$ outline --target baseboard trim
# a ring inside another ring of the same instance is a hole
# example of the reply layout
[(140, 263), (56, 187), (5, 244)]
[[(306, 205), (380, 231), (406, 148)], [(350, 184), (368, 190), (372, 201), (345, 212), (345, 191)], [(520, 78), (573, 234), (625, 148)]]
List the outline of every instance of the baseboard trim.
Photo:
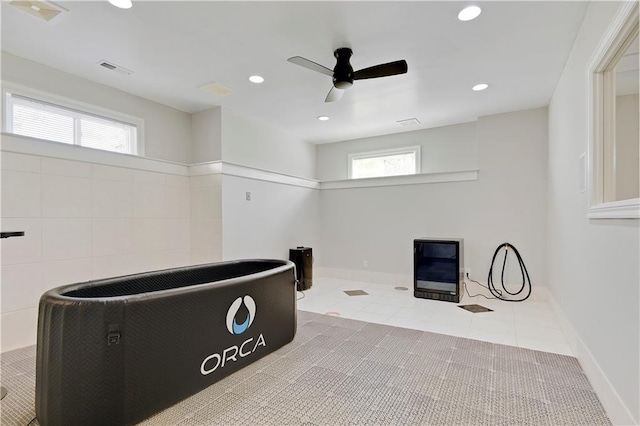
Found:
[(570, 346), (588, 378), (594, 390), (601, 402), (606, 412), (613, 424), (618, 425), (638, 425), (638, 421), (633, 416), (587, 347), (584, 343), (575, 329), (566, 316), (560, 305), (559, 305), (551, 293), (548, 299), (560, 324), (562, 330)]

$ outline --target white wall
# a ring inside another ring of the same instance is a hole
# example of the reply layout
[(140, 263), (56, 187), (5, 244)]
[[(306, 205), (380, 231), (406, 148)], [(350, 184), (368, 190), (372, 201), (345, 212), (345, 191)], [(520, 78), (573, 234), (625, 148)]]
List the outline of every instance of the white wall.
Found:
[(421, 173), (447, 172), (474, 169), (478, 169), (478, 151), (476, 129), (476, 122), (462, 124), (374, 137), (365, 138), (322, 145), (317, 145), (317, 166), (318, 180), (323, 181), (343, 180), (348, 178), (348, 154), (412, 146), (421, 146)]
[(245, 118), (226, 108), (222, 111), (222, 159), (226, 162), (279, 173), (313, 179), (316, 177), (316, 149), (315, 145), (305, 142), (265, 124)]
[[(477, 125), (468, 123), (434, 130), (442, 135), (466, 135), (469, 152), (459, 152), (469, 166), (476, 164), (480, 169), (478, 181), (328, 190), (321, 191), (321, 239), (320, 246), (324, 248), (320, 267), (362, 270), (363, 261), (367, 259), (369, 271), (412, 276), (412, 239), (422, 237), (461, 237), (465, 239), (465, 266), (472, 269), (472, 277), (480, 281), (486, 281), (488, 267), (495, 248), (502, 242), (509, 241), (519, 249), (528, 268), (534, 286), (546, 285), (546, 137), (546, 109), (542, 108), (480, 118)], [(331, 150), (345, 156), (349, 149), (340, 149), (339, 144), (332, 144)], [(318, 170), (319, 176), (328, 176), (322, 165)], [(319, 156), (323, 156), (324, 146), (319, 146)], [(325, 156), (318, 164), (327, 165)], [(456, 143), (456, 147), (465, 144), (463, 140)], [(451, 150), (452, 155), (458, 152), (456, 148)], [(421, 131), (426, 140), (427, 131)]]
[[(223, 196), (222, 200), (223, 228), (223, 259), (228, 260), (242, 258), (265, 258), (288, 259), (289, 249), (299, 246), (311, 246), (314, 250), (314, 257), (318, 258), (319, 251), (319, 190), (278, 183), (227, 175), (223, 175)], [(251, 192), (251, 201), (246, 201), (246, 192)]]
[(145, 121), (145, 156), (185, 164), (189, 163), (191, 158), (191, 119), (189, 114), (76, 76), (6, 53), (2, 51), (2, 80), (18, 84), (52, 94), (141, 118)]
[(613, 420), (624, 424), (637, 423), (640, 419), (639, 367), (640, 351), (640, 273), (639, 269), (640, 245), (638, 220), (587, 220), (587, 193), (579, 190), (579, 156), (587, 150), (587, 97), (586, 68), (590, 58), (618, 8), (619, 2), (592, 2), (549, 106), (549, 163), (548, 255), (547, 260), (550, 290), (588, 353), (579, 360), (586, 362), (593, 361), (611, 387), (610, 393), (618, 395), (622, 405), (616, 408), (603, 402)]
[[(182, 174), (152, 172), (130, 167), (117, 167), (85, 161), (72, 161), (36, 155), (26, 155), (2, 151), (2, 231), (25, 231), (25, 237), (2, 239), (1, 265), (0, 269), (2, 297), (1, 312), (2, 333), (1, 350), (5, 351), (35, 343), (38, 300), (42, 293), (57, 286), (89, 280), (186, 265), (190, 264), (189, 182), (186, 166), (163, 165)], [(117, 161), (122, 155), (101, 152), (101, 156), (112, 162)], [(64, 145), (57, 147), (64, 151), (88, 150)], [(140, 167), (145, 168), (150, 160), (136, 158)]]
[(191, 147), (191, 164), (222, 160), (222, 107), (215, 108), (195, 113), (191, 115), (191, 132), (192, 136)]

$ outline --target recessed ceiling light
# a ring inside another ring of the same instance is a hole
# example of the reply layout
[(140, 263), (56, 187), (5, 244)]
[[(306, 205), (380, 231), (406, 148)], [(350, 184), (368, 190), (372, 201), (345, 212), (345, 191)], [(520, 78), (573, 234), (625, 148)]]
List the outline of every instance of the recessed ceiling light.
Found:
[(253, 75), (249, 77), (249, 80), (253, 83), (259, 84), (264, 82), (264, 78), (261, 76), (257, 75)]
[(111, 4), (119, 8), (126, 9), (128, 9), (132, 7), (132, 1), (130, 0), (108, 0)]
[(327, 116), (318, 116), (317, 119), (321, 121), (325, 121), (329, 120), (329, 117)]
[(481, 91), (486, 89), (489, 87), (488, 84), (484, 83), (480, 83), (473, 86), (472, 89), (474, 91)]
[(468, 6), (459, 12), (458, 17), (459, 20), (464, 21), (469, 21), (474, 19), (478, 17), (481, 13), (481, 8), (477, 6)]

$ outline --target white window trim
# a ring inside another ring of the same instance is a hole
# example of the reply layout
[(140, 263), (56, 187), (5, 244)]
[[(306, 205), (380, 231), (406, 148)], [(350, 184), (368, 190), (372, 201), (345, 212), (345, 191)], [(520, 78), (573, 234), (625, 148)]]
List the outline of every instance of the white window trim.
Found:
[[(635, 24), (638, 14), (638, 2), (625, 2), (620, 8), (609, 29), (597, 47), (587, 67), (588, 117), (587, 115), (588, 135), (587, 173), (588, 208), (587, 217), (593, 219), (635, 219), (640, 218), (640, 198), (610, 202), (604, 202), (605, 168), (604, 160), (605, 140), (604, 130), (605, 126), (605, 120), (611, 120), (611, 111), (605, 111), (604, 92), (605, 79), (612, 78), (612, 72), (605, 72)], [(610, 124), (607, 128), (611, 129)]]
[[(398, 155), (411, 153), (415, 153), (415, 174), (421, 174), (421, 157), (420, 146), (412, 146), (410, 147), (405, 147), (390, 149), (363, 152), (348, 154), (348, 179), (353, 179), (353, 173), (352, 166), (353, 160), (368, 158), (382, 157), (392, 155)], [(380, 177), (372, 177), (376, 179)], [(368, 178), (360, 178), (364, 180)]]
[[(10, 134), (19, 137), (25, 137), (21, 135), (15, 135), (10, 128), (12, 109), (7, 107), (7, 93), (10, 93), (66, 108), (91, 115), (101, 118), (108, 119), (134, 125), (136, 126), (136, 150), (135, 154), (123, 154), (126, 155), (134, 155), (143, 157), (145, 154), (145, 142), (144, 119), (108, 109), (83, 102), (42, 91), (11, 82), (2, 81), (2, 105), (5, 110), (2, 119), (2, 132)], [(105, 151), (96, 148), (81, 146), (86, 149), (95, 149), (99, 151)], [(60, 143), (54, 141), (51, 143)]]

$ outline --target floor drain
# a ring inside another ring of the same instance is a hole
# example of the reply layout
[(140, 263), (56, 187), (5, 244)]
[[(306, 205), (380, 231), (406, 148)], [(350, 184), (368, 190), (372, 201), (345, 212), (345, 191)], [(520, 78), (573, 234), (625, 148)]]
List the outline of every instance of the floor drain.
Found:
[(476, 304), (472, 304), (470, 305), (458, 305), (458, 308), (459, 307), (473, 313), (490, 312), (494, 311), (493, 310)]
[(343, 292), (347, 294), (347, 295), (352, 296), (368, 295), (368, 293), (362, 290), (347, 290)]
[(408, 287), (401, 286), (397, 286), (393, 288), (396, 290), (401, 291), (407, 291), (408, 289)]
[(340, 313), (338, 312), (330, 311), (332, 312), (327, 312), (323, 315), (336, 316), (340, 316)]

